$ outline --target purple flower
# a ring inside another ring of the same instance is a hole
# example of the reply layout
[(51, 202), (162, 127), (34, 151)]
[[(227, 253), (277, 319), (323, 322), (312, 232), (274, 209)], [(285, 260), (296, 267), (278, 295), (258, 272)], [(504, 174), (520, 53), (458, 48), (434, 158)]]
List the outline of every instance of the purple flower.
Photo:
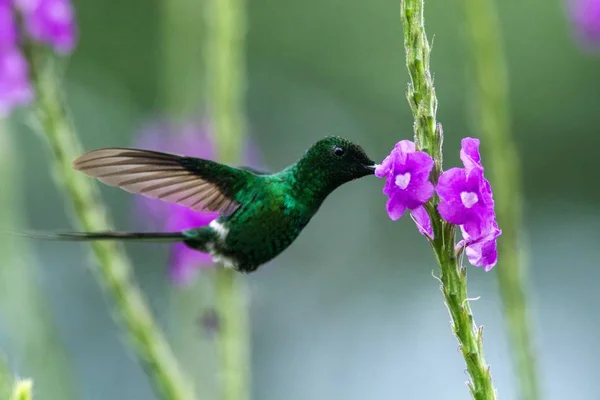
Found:
[(397, 143), (392, 151), (375, 170), (375, 175), (379, 178), (386, 178), (386, 182), (382, 192), (388, 196), (387, 211), (389, 216), (393, 221), (401, 218), (407, 209), (412, 210), (411, 215), (420, 233), (433, 238), (433, 233), (431, 222), (423, 204), (429, 200), (433, 194), (434, 188), (429, 180), (429, 176), (434, 164), (433, 159), (425, 152), (417, 151), (413, 142), (404, 140)]
[(583, 43), (595, 45), (600, 44), (600, 0), (568, 0), (568, 4), (572, 21), (577, 35)]
[(52, 45), (57, 52), (62, 53), (67, 53), (71, 51), (75, 44), (77, 35), (73, 9), (69, 0), (14, 0), (16, 4), (22, 12), (24, 16), (24, 20), (26, 29), (31, 38), (41, 43)]
[(433, 239), (434, 238), (434, 234), (432, 226), (431, 220), (424, 206), (420, 206), (411, 212), (411, 215), (414, 221), (417, 226), (417, 228), (421, 234)]
[(479, 140), (472, 138), (464, 138), (461, 143), (461, 151), (460, 156), (465, 168), (452, 168), (446, 171), (440, 176), (436, 190), (440, 198), (438, 210), (443, 219), (451, 223), (460, 226), (464, 239), (458, 245), (466, 247), (465, 251), (471, 264), (484, 267), (487, 272), (497, 263), (496, 239), (501, 233), (496, 222), (493, 197), (491, 187), (488, 181), (484, 176), (484, 170), (479, 152)]
[[(142, 129), (135, 146), (140, 148), (173, 153), (213, 160), (216, 158), (214, 143), (210, 135), (210, 128), (206, 124), (193, 122), (182, 125), (177, 125), (164, 122), (150, 124)], [(137, 195), (136, 199), (139, 212), (139, 219), (147, 223), (146, 229), (165, 231), (177, 231), (205, 226), (218, 217), (218, 213), (197, 212), (185, 207)], [(199, 268), (214, 266), (210, 255), (193, 250), (181, 243), (173, 245), (170, 256), (170, 274), (173, 281), (178, 284), (185, 284), (192, 279)], [(244, 159), (251, 165), (257, 165), (258, 151), (254, 148), (248, 145)]]
[(66, 53), (72, 50), (75, 43), (76, 29), (73, 17), (73, 11), (69, 0), (0, 0), (0, 116), (6, 115), (15, 107), (29, 103), (33, 98), (33, 91), (30, 85), (28, 72), (28, 65), (19, 47), (19, 39), (15, 16), (15, 11), (18, 10), (23, 16), (25, 27), (25, 31), (33, 40), (52, 45), (57, 52)]
[(464, 239), (457, 244), (457, 248), (465, 248), (465, 253), (471, 265), (484, 267), (484, 271), (489, 271), (497, 262), (497, 249), (496, 238), (501, 235), (501, 230), (499, 229), (495, 219), (490, 219), (489, 222), (491, 225), (483, 231), (486, 232), (480, 237), (473, 239), (462, 225), (460, 228)]
[(0, 116), (6, 115), (16, 106), (24, 104), (30, 101), (32, 97), (32, 91), (29, 84), (27, 63), (17, 46), (17, 31), (12, 6), (9, 0), (0, 0)]
[(26, 61), (20, 51), (16, 47), (0, 48), (0, 116), (7, 115), (15, 106), (27, 104), (33, 98), (33, 94), (28, 77), (28, 67)]
[(0, 48), (4, 49), (9, 48), (16, 46), (17, 38), (17, 31), (13, 12), (10, 0), (0, 0)]

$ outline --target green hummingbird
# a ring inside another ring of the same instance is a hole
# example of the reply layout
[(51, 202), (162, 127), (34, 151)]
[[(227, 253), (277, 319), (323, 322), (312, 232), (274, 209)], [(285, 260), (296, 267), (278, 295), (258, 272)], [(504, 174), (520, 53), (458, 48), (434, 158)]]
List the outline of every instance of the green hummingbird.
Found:
[(154, 151), (126, 148), (103, 148), (86, 153), (74, 161), (73, 168), (108, 185), (119, 187), (129, 192), (178, 204), (199, 212), (219, 212), (219, 217), (206, 226), (175, 232), (90, 232), (60, 233), (37, 236), (48, 239), (86, 241), (91, 240), (120, 240), (182, 242), (191, 248), (211, 255), (214, 261), (248, 274), (277, 256), (290, 246), (317, 211), (327, 196), (342, 184), (374, 173), (375, 165), (360, 146), (340, 137), (329, 136), (314, 143), (298, 161), (279, 172), (269, 173), (246, 167), (236, 168), (208, 160)]

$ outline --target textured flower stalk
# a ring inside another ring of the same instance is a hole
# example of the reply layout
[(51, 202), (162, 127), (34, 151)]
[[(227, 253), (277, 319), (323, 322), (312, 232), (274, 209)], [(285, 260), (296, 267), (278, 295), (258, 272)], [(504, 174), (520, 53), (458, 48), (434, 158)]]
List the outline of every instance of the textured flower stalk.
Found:
[[(244, 0), (207, 0), (206, 21), (208, 29), (206, 45), (207, 75), (207, 101), (213, 124), (212, 129), (215, 133), (217, 156), (220, 161), (226, 163), (234, 163), (239, 160), (244, 140), (245, 124), (243, 106), (243, 98), (245, 91), (244, 39), (246, 28)], [(222, 400), (241, 400), (248, 399), (250, 394), (249, 343), (249, 324), (247, 306), (246, 290), (242, 275), (230, 269), (218, 268), (216, 272), (216, 305), (219, 324), (217, 336), (219, 351), (222, 396)]]
[[(114, 301), (116, 312), (127, 331), (136, 355), (150, 377), (159, 396), (164, 399), (180, 400), (193, 398), (189, 384), (182, 374), (161, 332), (157, 326), (144, 300), (142, 293), (133, 280), (130, 263), (114, 243), (95, 242), (91, 246), (98, 265), (97, 277)], [(112, 229), (97, 191), (92, 181), (77, 173), (71, 167), (71, 162), (82, 153), (73, 125), (68, 115), (50, 59), (45, 56), (44, 50), (30, 42), (26, 42), (24, 50), (30, 69), (30, 77), (35, 93), (34, 109), (40, 131), (46, 138), (54, 157), (55, 177), (63, 186), (66, 194), (72, 201), (77, 221), (84, 231), (103, 231)]]
[(33, 381), (29, 379), (20, 379), (15, 382), (10, 400), (31, 400), (33, 397)]
[[(52, 317), (48, 303), (40, 289), (36, 275), (36, 264), (31, 253), (31, 248), (22, 240), (15, 235), (1, 235), (0, 250), (3, 264), (0, 270), (0, 306), (4, 319), (11, 322), (3, 326), (3, 332), (7, 335), (12, 346), (23, 359), (22, 366), (30, 371), (36, 382), (36, 388), (50, 398), (69, 400), (77, 398), (74, 388), (73, 376), (68, 358)], [(0, 180), (3, 190), (0, 191), (0, 219), (3, 228), (16, 232), (22, 213), (22, 204), (19, 172), (21, 158), (12, 140), (12, 132), (7, 121), (0, 121)], [(7, 394), (0, 399), (9, 398)]]
[[(440, 268), (441, 289), (451, 317), (453, 331), (459, 343), (471, 380), (468, 385), (474, 400), (495, 400), (495, 392), (490, 371), (483, 354), (483, 330), (475, 324), (467, 293), (467, 272), (456, 255), (455, 242), (455, 226), (442, 219), (436, 207), (439, 203), (439, 197), (435, 196), (425, 206), (430, 217), (432, 238), (431, 243)], [(417, 148), (431, 155), (435, 162), (431, 177), (433, 183), (437, 184), (442, 172), (442, 149), (443, 135), (441, 126), (436, 123), (437, 100), (430, 70), (430, 49), (424, 26), (424, 0), (402, 0), (401, 9), (407, 65), (410, 77), (407, 93), (407, 98), (415, 120), (414, 129)]]
[(13, 379), (12, 374), (7, 361), (3, 353), (0, 353), (0, 399), (9, 398), (11, 391), (12, 383)]
[(526, 298), (527, 267), (523, 261), (524, 257), (520, 237), (522, 199), (521, 194), (520, 161), (510, 131), (510, 120), (507, 71), (499, 23), (494, 5), (491, 0), (463, 0), (467, 38), (472, 60), (474, 105), (476, 122), (476, 126), (488, 143), (487, 157), (490, 161), (491, 180), (495, 188), (498, 207), (497, 211), (499, 223), (503, 228), (503, 238), (498, 249), (499, 259), (503, 260), (497, 271), (498, 282), (511, 342), (510, 348), (516, 367), (515, 377), (520, 381), (520, 398), (524, 400), (536, 400), (540, 398), (535, 356), (531, 336), (529, 311)]

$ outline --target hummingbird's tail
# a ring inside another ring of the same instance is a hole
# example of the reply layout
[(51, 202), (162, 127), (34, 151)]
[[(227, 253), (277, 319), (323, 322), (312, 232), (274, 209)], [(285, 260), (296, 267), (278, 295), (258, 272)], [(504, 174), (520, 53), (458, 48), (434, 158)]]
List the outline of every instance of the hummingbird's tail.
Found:
[(169, 242), (182, 242), (188, 238), (181, 232), (68, 232), (62, 233), (28, 232), (26, 233), (19, 233), (20, 235), (34, 239), (60, 241), (88, 241), (109, 240), (116, 241)]

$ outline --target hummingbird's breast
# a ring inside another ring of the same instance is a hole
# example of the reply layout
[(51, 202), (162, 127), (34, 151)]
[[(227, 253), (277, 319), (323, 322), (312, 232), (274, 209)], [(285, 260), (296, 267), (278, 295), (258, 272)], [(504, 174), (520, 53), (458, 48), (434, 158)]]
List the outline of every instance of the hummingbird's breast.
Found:
[(275, 257), (285, 250), (298, 236), (312, 216), (301, 203), (297, 201), (291, 193), (283, 187), (269, 190), (254, 196), (253, 201), (246, 203), (229, 218), (224, 218), (220, 221), (227, 229), (227, 234), (218, 250), (226, 257), (236, 260), (237, 269), (246, 272), (252, 271)]

